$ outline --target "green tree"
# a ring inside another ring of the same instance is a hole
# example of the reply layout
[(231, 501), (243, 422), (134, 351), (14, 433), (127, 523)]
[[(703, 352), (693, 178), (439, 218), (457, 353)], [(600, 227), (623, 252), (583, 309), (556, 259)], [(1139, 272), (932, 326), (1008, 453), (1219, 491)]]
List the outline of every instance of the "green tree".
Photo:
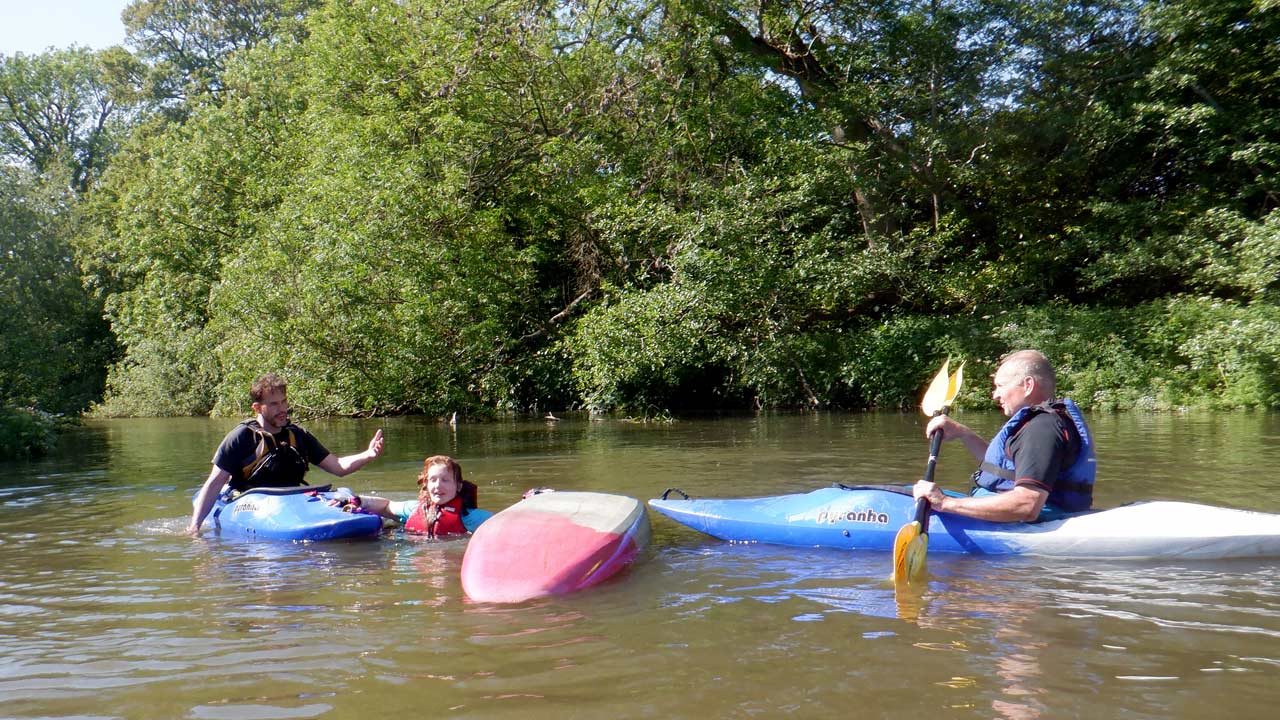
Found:
[[(0, 406), (28, 407), (55, 413), (78, 413), (101, 395), (105, 367), (116, 349), (102, 316), (102, 304), (83, 288), (70, 241), (78, 228), (80, 198), (106, 166), (121, 126), (123, 112), (100, 77), (99, 55), (84, 49), (73, 48), (34, 55), (0, 56), (0, 335)], [(26, 426), (25, 416), (17, 415), (19, 423), (13, 427)]]
[(1276, 179), (1280, 170), (1280, 122), (1276, 97), (1280, 89), (1280, 51), (1273, 40), (1280, 31), (1280, 16), (1274, 3), (1245, 0), (1141, 4), (1139, 12), (1145, 56), (1124, 91), (1093, 105), (1084, 116), (1082, 141), (1095, 148), (1090, 154), (1093, 171), (1086, 179), (1088, 214), (1077, 227), (1096, 262), (1083, 273), (1084, 284), (1098, 289), (1108, 302), (1135, 303), (1184, 288), (1238, 298), (1237, 283), (1221, 271), (1244, 247), (1236, 246), (1246, 235), (1230, 217), (1257, 224), (1278, 206)]
[(263, 217), (261, 241), (228, 257), (213, 309), (227, 371), (218, 396), (224, 408), (239, 402), (245, 381), (265, 365), (284, 369), (305, 388), (300, 401), (318, 411), (349, 413), (405, 411), (490, 411), (511, 402), (521, 359), (512, 349), (542, 301), (531, 264), (538, 251), (510, 233), (497, 199), (502, 188), (536, 150), (538, 132), (520, 120), (519, 98), (504, 91), (518, 76), (526, 41), (537, 43), (537, 19), (517, 5), (404, 3), (400, 7), (358, 2), (331, 5), (312, 20), (303, 85), (309, 102), (285, 148), (289, 168), (281, 205)]
[(1153, 36), (1156, 61), (1142, 82), (1149, 98), (1137, 108), (1142, 128), (1151, 133), (1164, 194), (1189, 196), (1208, 206), (1227, 200), (1250, 218), (1258, 219), (1280, 206), (1280, 83), (1280, 48), (1275, 41), (1280, 32), (1280, 6), (1269, 0), (1209, 0), (1201, 3), (1182, 0), (1143, 6), (1143, 17)]
[(7, 161), (26, 164), (38, 171), (60, 176), (59, 167), (68, 169), (70, 186), (81, 193), (88, 188), (106, 165), (119, 131), (120, 109), (100, 71), (99, 55), (87, 49), (73, 48), (34, 55), (0, 56), (0, 157)]
[(266, 41), (301, 38), (305, 13), (318, 4), (318, 0), (133, 0), (122, 13), (127, 43), (134, 48), (140, 64), (120, 64), (121, 78), (127, 78), (140, 94), (179, 112), (185, 105), (203, 97), (218, 99), (225, 93), (226, 85), (223, 79), (229, 58), (235, 53)]
[[(128, 354), (112, 369), (110, 406), (129, 412), (237, 411), (247, 380), (268, 367), (290, 375), (299, 404), (318, 412), (477, 412), (579, 402), (602, 408), (786, 405), (896, 406), (917, 399), (917, 379), (941, 353), (992, 357), (1021, 343), (1043, 343), (1064, 357), (1064, 376), (1102, 405), (1170, 406), (1197, 395), (1234, 405), (1269, 404), (1268, 364), (1254, 351), (1273, 321), (1277, 248), (1271, 200), (1273, 124), (1269, 6), (1217, 1), (1183, 14), (1132, 1), (706, 2), (701, 0), (336, 2), (272, 6), (280, 21), (260, 37), (226, 45), (169, 79), (202, 77), (180, 123), (142, 125), (95, 193), (94, 222), (81, 250)], [(189, 20), (208, 16), (213, 4), (150, 3), (155, 21), (181, 9)], [(1238, 356), (1211, 382), (1205, 360), (1216, 351)], [(1200, 293), (1230, 310), (1203, 312), (1179, 300)], [(1153, 387), (1139, 394), (1119, 392), (1126, 375)], [(1178, 318), (1179, 331), (1161, 333), (1160, 319)], [(222, 38), (201, 21), (181, 25)], [(144, 62), (163, 65), (158, 44)], [(1242, 59), (1247, 42), (1267, 47)]]
[(5, 165), (0, 166), (0, 309), (0, 406), (34, 407), (52, 413), (78, 413), (101, 395), (106, 366), (115, 348), (101, 314), (101, 304), (92, 299), (81, 284), (69, 243), (76, 199), (64, 183), (43, 179), (25, 167)]
[(213, 406), (222, 371), (216, 351), (220, 339), (208, 331), (210, 297), (222, 279), (224, 262), (243, 246), (249, 253), (260, 248), (260, 227), (287, 190), (289, 168), (282, 148), (289, 131), (289, 121), (304, 104), (293, 90), (292, 44), (263, 48), (253, 61), (244, 63), (229, 77), (230, 100), (201, 108), (183, 124), (168, 123), (158, 119), (139, 127), (99, 184), (85, 208), (89, 221), (77, 241), (80, 262), (102, 296), (113, 331), (126, 351), (110, 371), (108, 396), (99, 411), (106, 414), (146, 414), (179, 415), (207, 413)]

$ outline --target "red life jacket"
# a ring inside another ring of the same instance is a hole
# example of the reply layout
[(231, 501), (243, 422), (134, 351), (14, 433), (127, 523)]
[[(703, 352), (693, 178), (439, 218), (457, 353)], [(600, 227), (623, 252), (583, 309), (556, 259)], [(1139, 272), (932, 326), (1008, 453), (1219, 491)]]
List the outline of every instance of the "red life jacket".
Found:
[[(463, 507), (463, 498), (456, 495), (453, 499), (443, 505), (435, 506), (428, 502), (420, 502), (418, 507), (410, 516), (404, 527), (407, 532), (426, 534), (432, 537), (438, 537), (455, 534), (464, 534), (468, 532), (462, 518), (465, 511)], [(427, 513), (432, 506), (436, 509), (434, 522), (428, 522)]]

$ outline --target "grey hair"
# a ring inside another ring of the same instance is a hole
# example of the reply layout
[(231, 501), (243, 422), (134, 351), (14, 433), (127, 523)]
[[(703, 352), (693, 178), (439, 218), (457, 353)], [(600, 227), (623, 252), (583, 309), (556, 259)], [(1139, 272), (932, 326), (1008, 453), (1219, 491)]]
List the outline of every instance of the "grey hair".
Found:
[(1039, 351), (1030, 349), (1025, 349), (1008, 354), (1001, 359), (1000, 367), (1009, 367), (1012, 372), (1022, 377), (1032, 377), (1043, 387), (1048, 398), (1056, 398), (1056, 373), (1047, 357)]

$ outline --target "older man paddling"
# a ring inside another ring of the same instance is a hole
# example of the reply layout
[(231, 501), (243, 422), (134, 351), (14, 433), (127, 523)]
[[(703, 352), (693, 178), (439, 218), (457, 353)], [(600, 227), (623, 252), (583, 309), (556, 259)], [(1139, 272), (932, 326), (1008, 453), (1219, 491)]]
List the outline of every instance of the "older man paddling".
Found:
[(915, 497), (927, 497), (934, 510), (997, 522), (1034, 521), (1091, 508), (1096, 462), (1091, 436), (1078, 407), (1069, 399), (1053, 402), (1057, 377), (1047, 357), (1036, 350), (1022, 350), (1004, 357), (994, 377), (992, 396), (1009, 419), (989, 443), (966, 426), (945, 415), (933, 418), (927, 426), (926, 437), (942, 431), (944, 441), (959, 440), (982, 465), (974, 474), (975, 488), (969, 497), (945, 495), (933, 482), (918, 481), (913, 489)]
[(252, 487), (288, 487), (305, 485), (303, 477), (312, 463), (338, 477), (351, 474), (382, 454), (384, 443), (381, 430), (377, 431), (364, 452), (342, 457), (333, 455), (309, 432), (289, 422), (286, 382), (273, 372), (255, 379), (250, 392), (255, 418), (242, 422), (228, 433), (215, 453), (211, 472), (193, 503), (193, 513), (186, 533), (195, 535), (212, 508), (223, 485), (229, 483), (233, 490), (242, 492)]

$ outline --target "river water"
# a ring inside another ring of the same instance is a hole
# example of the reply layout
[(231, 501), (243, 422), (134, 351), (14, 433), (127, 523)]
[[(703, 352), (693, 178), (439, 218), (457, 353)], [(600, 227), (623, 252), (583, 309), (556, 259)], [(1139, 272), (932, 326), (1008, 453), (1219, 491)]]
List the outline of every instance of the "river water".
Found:
[[(0, 465), (0, 718), (322, 718), (336, 720), (429, 715), (466, 718), (740, 718), (756, 717), (1135, 718), (1274, 718), (1280, 697), (1280, 560), (1111, 562), (929, 555), (929, 587), (913, 608), (899, 608), (888, 583), (889, 555), (721, 543), (652, 515), (653, 542), (631, 571), (583, 594), (504, 606), (466, 602), (457, 578), (466, 541), (426, 542), (390, 530), (376, 542), (300, 545), (183, 536), (192, 494), (207, 473), (213, 449), (234, 419), (150, 419), (90, 422), (47, 459)], [(806, 490), (840, 482), (911, 482), (925, 467), (922, 416), (817, 414), (646, 423), (570, 418), (448, 427), (420, 419), (318, 421), (305, 424), (339, 455), (359, 451), (378, 427), (389, 440), (384, 457), (341, 482), (357, 492), (408, 499), (423, 456), (453, 453), (480, 488), (482, 506), (497, 511), (534, 486), (613, 492), (649, 499), (674, 486), (696, 496), (747, 496)], [(1262, 415), (1092, 415), (1102, 469), (1096, 504), (1105, 508), (1136, 499), (1179, 499), (1280, 513), (1280, 416)], [(948, 443), (940, 456), (939, 480), (962, 488), (972, 464), (958, 444)], [(989, 434), (1002, 421), (998, 415), (969, 413), (962, 420)]]

